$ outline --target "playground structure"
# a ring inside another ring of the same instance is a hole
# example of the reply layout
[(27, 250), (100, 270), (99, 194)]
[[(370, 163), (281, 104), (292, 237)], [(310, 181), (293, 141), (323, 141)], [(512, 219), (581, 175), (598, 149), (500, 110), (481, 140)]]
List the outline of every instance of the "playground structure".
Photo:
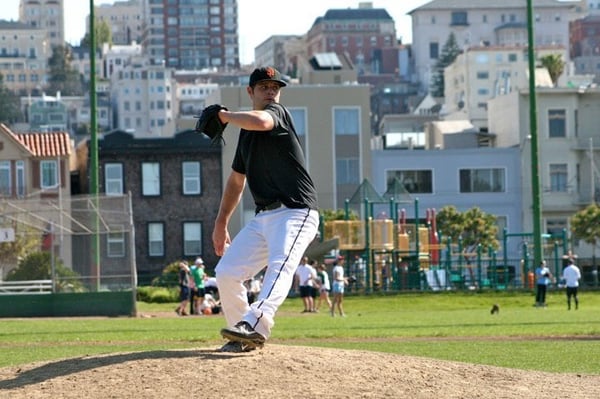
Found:
[[(361, 220), (350, 220), (349, 200), (346, 201), (345, 211), (346, 219), (329, 221), (322, 224), (322, 236), (324, 240), (338, 239), (338, 250), (346, 257), (346, 273), (351, 277), (350, 291), (379, 291), (477, 289), (485, 288), (502, 290), (523, 288), (532, 290), (535, 286), (533, 275), (535, 268), (532, 257), (533, 249), (533, 233), (510, 233), (503, 229), (500, 252), (478, 246), (465, 248), (460, 237), (456, 243), (449, 238), (441, 237), (436, 226), (436, 209), (426, 208), (424, 217), (420, 216), (418, 199), (414, 200), (414, 216), (409, 218), (405, 209), (392, 198), (388, 203), (389, 214), (381, 210), (374, 218), (375, 205), (386, 205), (380, 201), (363, 200)], [(544, 257), (555, 276), (559, 276), (564, 260), (568, 253), (566, 231), (559, 236), (543, 235)]]

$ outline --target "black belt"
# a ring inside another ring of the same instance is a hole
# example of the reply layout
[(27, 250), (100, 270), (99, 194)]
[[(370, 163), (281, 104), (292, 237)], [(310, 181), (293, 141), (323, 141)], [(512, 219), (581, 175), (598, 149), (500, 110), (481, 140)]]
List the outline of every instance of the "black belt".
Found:
[(270, 204), (256, 207), (256, 214), (261, 213), (259, 212), (274, 210), (279, 208), (283, 206), (283, 203), (280, 201), (275, 201)]

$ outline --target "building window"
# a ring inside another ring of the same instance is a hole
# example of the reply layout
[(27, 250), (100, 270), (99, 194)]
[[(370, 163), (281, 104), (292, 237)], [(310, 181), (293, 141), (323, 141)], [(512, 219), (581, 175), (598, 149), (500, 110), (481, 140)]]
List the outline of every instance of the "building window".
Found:
[(145, 196), (156, 196), (160, 195), (160, 167), (159, 163), (156, 163), (142, 163), (142, 194)]
[(183, 251), (185, 256), (193, 256), (202, 254), (201, 247), (202, 249), (202, 227), (201, 223), (197, 222), (184, 222), (183, 225), (183, 236), (184, 246)]
[(117, 226), (111, 226), (106, 238), (107, 240), (107, 256), (112, 258), (125, 256), (125, 237), (124, 228), (121, 224)]
[(567, 190), (568, 177), (567, 168), (567, 164), (549, 164), (550, 182), (550, 192), (566, 192)]
[(338, 108), (334, 110), (334, 127), (336, 135), (359, 135), (359, 108)]
[(289, 110), (292, 116), (297, 135), (302, 136), (306, 135), (306, 108), (291, 108), (290, 106)]
[(40, 161), (40, 174), (41, 187), (42, 189), (57, 188), (58, 186), (58, 165), (57, 161), (53, 160), (49, 160), (45, 161)]
[(431, 170), (391, 170), (386, 172), (386, 180), (387, 184), (386, 191), (394, 187), (396, 178), (403, 186), (408, 193), (433, 193), (432, 172)]
[(505, 169), (495, 168), (493, 169), (463, 169), (459, 170), (460, 190), (461, 193), (474, 193), (497, 192), (505, 192)]
[(120, 163), (107, 163), (104, 168), (105, 176), (105, 195), (122, 195), (124, 190), (123, 189), (123, 165)]
[(358, 184), (360, 176), (359, 163), (358, 158), (340, 158), (336, 160), (336, 184)]
[(182, 177), (183, 195), (199, 195), (201, 192), (201, 167), (199, 162), (182, 162)]
[(148, 224), (148, 252), (149, 256), (153, 256), (157, 257), (160, 256), (164, 256), (164, 224), (159, 222), (152, 222)]
[(480, 71), (476, 73), (477, 79), (484, 80), (490, 79), (489, 78), (489, 72), (487, 71)]
[(566, 219), (546, 219), (546, 233), (551, 235), (554, 238), (563, 238), (563, 231), (566, 231), (568, 228), (568, 223)]
[(461, 26), (468, 25), (468, 15), (466, 11), (456, 11), (451, 13), (451, 25), (459, 25)]
[(25, 183), (26, 185), (25, 178), (25, 162), (21, 160), (20, 160), (16, 162), (16, 185), (17, 197), (21, 198), (25, 197), (25, 187), (26, 189)]
[(5, 196), (10, 196), (12, 191), (11, 186), (11, 161), (0, 161), (0, 195)]
[(477, 54), (475, 58), (476, 58), (476, 63), (479, 64), (488, 64), (490, 59), (488, 54), (487, 54), (479, 53), (481, 54)]
[(500, 215), (496, 215), (496, 219), (495, 223), (497, 228), (496, 237), (499, 242), (502, 242), (504, 238), (504, 229), (508, 228), (508, 224), (507, 222), (508, 218), (506, 216)]
[(438, 59), (439, 55), (439, 43), (435, 42), (430, 42), (429, 47), (429, 55), (430, 59)]
[(566, 137), (566, 111), (563, 109), (549, 109), (548, 114), (549, 138), (562, 138)]

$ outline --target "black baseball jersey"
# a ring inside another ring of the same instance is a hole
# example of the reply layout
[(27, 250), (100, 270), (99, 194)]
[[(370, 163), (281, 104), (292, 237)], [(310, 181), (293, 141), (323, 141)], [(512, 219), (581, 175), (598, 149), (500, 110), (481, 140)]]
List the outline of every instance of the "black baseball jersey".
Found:
[(264, 110), (271, 114), (275, 122), (274, 128), (270, 131), (249, 131), (241, 128), (238, 143), (232, 165), (233, 170), (246, 176), (247, 182), (254, 199), (257, 209), (279, 201), (289, 208), (303, 208), (318, 209), (315, 186), (305, 167), (304, 155), (297, 136), (291, 115), (287, 109), (278, 103), (270, 103)]

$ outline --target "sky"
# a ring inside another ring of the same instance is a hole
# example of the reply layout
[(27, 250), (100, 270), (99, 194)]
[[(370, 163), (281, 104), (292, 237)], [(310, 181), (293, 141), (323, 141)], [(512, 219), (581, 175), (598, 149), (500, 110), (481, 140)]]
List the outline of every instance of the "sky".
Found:
[[(248, 64), (252, 62), (254, 57), (254, 48), (273, 35), (302, 35), (308, 31), (317, 17), (323, 16), (330, 9), (356, 8), (362, 0), (238, 0), (239, 24), (240, 60), (241, 64)], [(386, 9), (395, 22), (397, 35), (402, 38), (403, 44), (412, 42), (411, 19), (407, 13), (431, 0), (370, 0), (374, 8), (381, 8)], [(65, 38), (67, 42), (77, 45), (85, 32), (85, 20), (89, 12), (90, 0), (64, 0), (65, 18)], [(19, 0), (2, 0), (2, 7), (0, 11), (0, 19), (9, 20), (18, 20)], [(114, 3), (114, 0), (94, 0), (95, 5)], [(272, 8), (276, 11), (267, 11)]]

